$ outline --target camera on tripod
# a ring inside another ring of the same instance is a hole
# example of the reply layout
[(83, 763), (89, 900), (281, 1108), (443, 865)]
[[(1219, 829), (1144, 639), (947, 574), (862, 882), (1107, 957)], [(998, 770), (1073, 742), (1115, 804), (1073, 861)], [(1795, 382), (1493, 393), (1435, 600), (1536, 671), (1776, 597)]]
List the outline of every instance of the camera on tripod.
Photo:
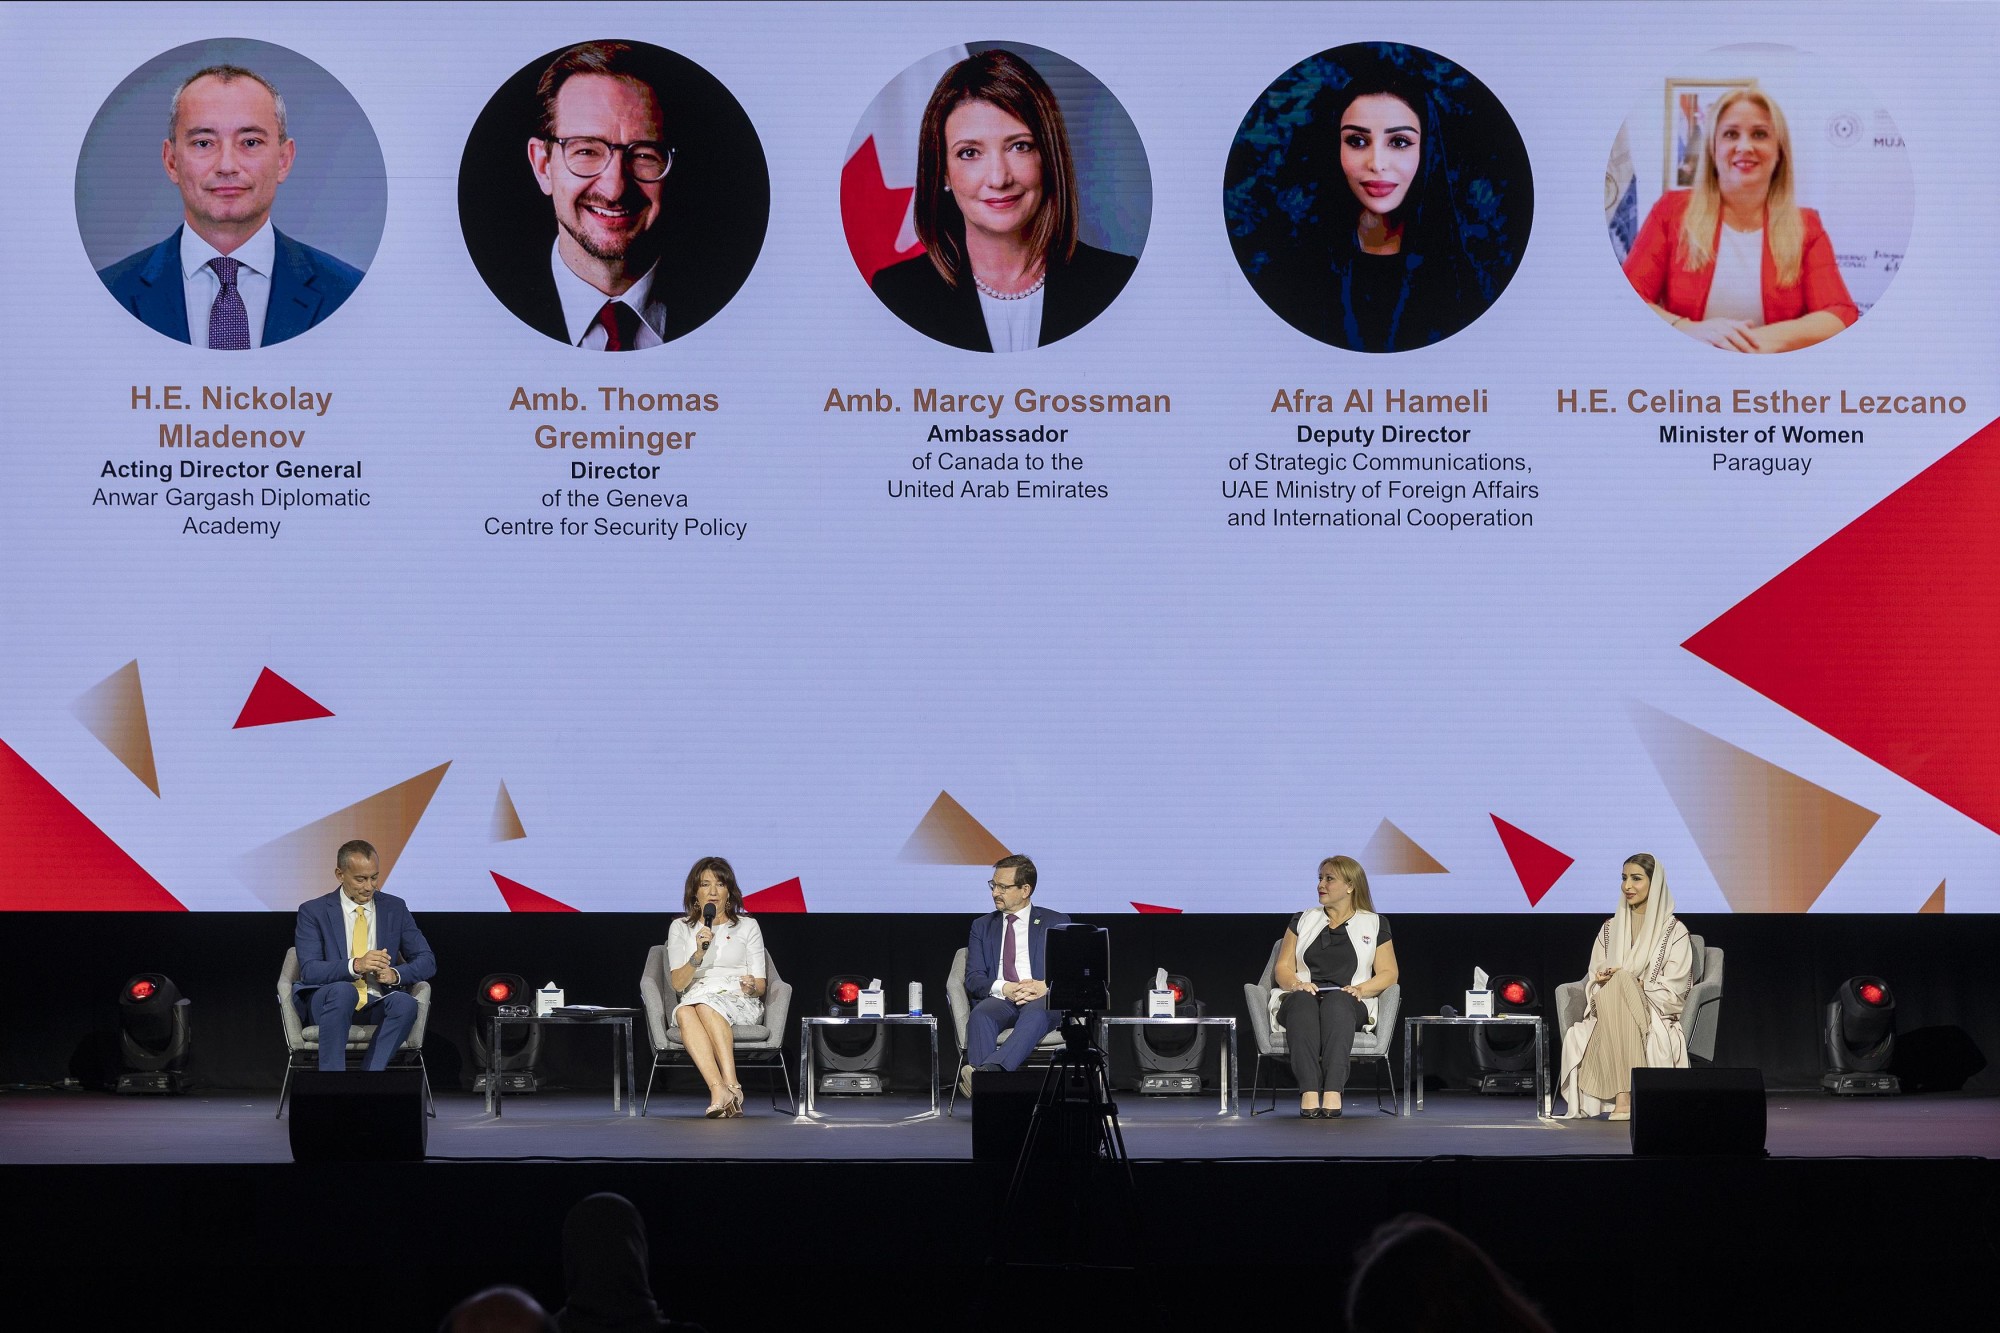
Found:
[(1058, 1160), (1127, 1162), (1116, 1106), (1110, 1095), (1105, 1055), (1094, 1042), (1098, 1017), (1110, 1006), (1108, 930), (1074, 923), (1049, 929), (1046, 939), (1049, 1007), (1061, 1011), (1060, 1030), (1065, 1046), (1048, 1068), (1016, 1169), (1017, 1185), (1027, 1163), (1039, 1153)]

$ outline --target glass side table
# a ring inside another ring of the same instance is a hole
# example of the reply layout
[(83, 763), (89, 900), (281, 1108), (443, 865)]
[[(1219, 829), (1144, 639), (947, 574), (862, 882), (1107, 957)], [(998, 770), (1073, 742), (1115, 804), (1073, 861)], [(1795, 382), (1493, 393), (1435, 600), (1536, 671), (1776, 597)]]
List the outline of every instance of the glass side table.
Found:
[(809, 1016), (801, 1019), (801, 1051), (799, 1065), (801, 1079), (800, 1120), (818, 1119), (821, 1115), (816, 1110), (815, 1030), (854, 1026), (921, 1027), (928, 1030), (930, 1065), (929, 1093), (930, 1099), (928, 1111), (901, 1118), (904, 1122), (933, 1118), (939, 1114), (939, 1064), (937, 1016), (933, 1014), (889, 1014), (882, 1016)]
[[(618, 1029), (622, 1041), (614, 1045), (612, 1067), (612, 1109), (614, 1113), (622, 1110), (629, 1116), (637, 1114), (637, 1105), (625, 1097), (625, 1089), (636, 1087), (634, 1075), (633, 1032), (634, 1012), (625, 1011), (592, 1016), (548, 1015), (494, 1015), (491, 1021), (491, 1039), (489, 1048), (494, 1064), (498, 1063), (503, 1026), (519, 1025), (548, 1027), (569, 1026), (610, 1026)], [(502, 1114), (502, 1077), (490, 1070), (486, 1080), (486, 1111), (497, 1117)]]
[(1238, 1042), (1236, 1019), (1226, 1016), (1152, 1018), (1136, 1016), (1100, 1016), (1098, 1038), (1101, 1047), (1108, 1044), (1108, 1029), (1112, 1027), (1218, 1027), (1224, 1030), (1227, 1047), (1221, 1066), (1218, 1116), (1228, 1117), (1238, 1114)]
[(1401, 1113), (1405, 1118), (1423, 1110), (1422, 1063), (1421, 1045), (1424, 1027), (1432, 1026), (1491, 1026), (1532, 1024), (1534, 1033), (1536, 1106), (1539, 1118), (1552, 1118), (1552, 1100), (1547, 1068), (1544, 1021), (1539, 1014), (1503, 1014), (1489, 1018), (1447, 1017), (1432, 1015), (1406, 1016), (1403, 1021), (1404, 1054), (1403, 1059), (1404, 1098)]

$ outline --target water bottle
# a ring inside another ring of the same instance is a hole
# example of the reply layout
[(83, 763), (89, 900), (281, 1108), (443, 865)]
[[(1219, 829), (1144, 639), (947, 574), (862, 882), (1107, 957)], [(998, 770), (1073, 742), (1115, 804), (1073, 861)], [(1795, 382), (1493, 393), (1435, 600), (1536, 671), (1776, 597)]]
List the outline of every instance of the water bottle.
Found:
[(921, 983), (912, 981), (908, 987), (908, 1013), (912, 1016), (921, 1016), (923, 1012), (923, 987)]

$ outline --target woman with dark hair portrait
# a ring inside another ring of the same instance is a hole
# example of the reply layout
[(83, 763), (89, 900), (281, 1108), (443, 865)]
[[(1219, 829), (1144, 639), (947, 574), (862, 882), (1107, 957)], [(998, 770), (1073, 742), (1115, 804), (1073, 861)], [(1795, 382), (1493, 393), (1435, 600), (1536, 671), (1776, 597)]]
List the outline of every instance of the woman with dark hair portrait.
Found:
[(1666, 192), (1651, 209), (1623, 266), (1629, 282), (1657, 315), (1684, 334), (1721, 349), (1749, 353), (1787, 352), (1829, 339), (1857, 321), (1860, 313), (1841, 275), (1834, 248), (1817, 212), (1798, 205), (1789, 127), (1776, 100), (1759, 88), (1733, 90), (1715, 102), (1692, 190)]
[(1623, 862), (1618, 909), (1596, 934), (1585, 984), (1585, 1016), (1562, 1033), (1561, 1089), (1570, 1119), (1606, 1113), (1612, 1121), (1630, 1119), (1631, 1073), (1634, 1067), (1689, 1067), (1687, 1040), (1681, 1019), (1692, 986), (1692, 936), (1677, 918), (1664, 872), (1650, 853), (1636, 853)]
[(1137, 258), (1092, 247), (1078, 240), (1079, 198), (1074, 160), (1060, 107), (1048, 84), (1025, 59), (996, 48), (961, 61), (946, 72), (930, 97), (920, 128), (914, 206), (915, 229), (926, 253), (882, 269), (871, 281), (872, 290), (898, 317), (933, 339), (975, 352), (1014, 351), (1051, 344), (1081, 329), (1111, 304), (1136, 269)]
[(685, 880), (682, 915), (671, 924), (667, 941), (669, 980), (677, 997), (673, 1016), (682, 1042), (711, 1093), (706, 1118), (737, 1118), (743, 1114), (744, 1098), (735, 1070), (733, 1026), (759, 1024), (763, 1018), (767, 973), (765, 948), (758, 923), (743, 911), (743, 896), (728, 860), (711, 856), (695, 861)]
[[(1373, 44), (1336, 49), (1310, 61), (1254, 108), (1238, 138), (1226, 201), (1239, 259), (1259, 296), (1289, 324), (1320, 341), (1359, 352), (1393, 353), (1442, 342), (1470, 324), (1496, 300), (1516, 266), (1527, 229), (1529, 189), (1525, 153), (1498, 103), (1492, 104), (1479, 161), (1459, 161), (1453, 140), (1475, 121), (1474, 80), (1449, 62), (1413, 47)], [(1302, 105), (1280, 151), (1259, 144), (1252, 125), (1274, 105)]]

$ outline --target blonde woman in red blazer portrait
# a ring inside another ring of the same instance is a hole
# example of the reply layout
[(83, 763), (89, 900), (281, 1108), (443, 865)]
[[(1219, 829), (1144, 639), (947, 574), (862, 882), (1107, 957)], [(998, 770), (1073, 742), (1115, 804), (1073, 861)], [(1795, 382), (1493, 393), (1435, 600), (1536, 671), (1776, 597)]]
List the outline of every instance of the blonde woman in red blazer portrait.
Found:
[(1718, 348), (1747, 353), (1785, 352), (1824, 341), (1855, 322), (1860, 314), (1839, 272), (1833, 245), (1816, 211), (1798, 206), (1791, 140), (1781, 108), (1767, 93), (1752, 87), (1731, 92), (1716, 102), (1693, 189), (1665, 193), (1650, 212), (1623, 267), (1629, 282), (1658, 315), (1682, 332)]

